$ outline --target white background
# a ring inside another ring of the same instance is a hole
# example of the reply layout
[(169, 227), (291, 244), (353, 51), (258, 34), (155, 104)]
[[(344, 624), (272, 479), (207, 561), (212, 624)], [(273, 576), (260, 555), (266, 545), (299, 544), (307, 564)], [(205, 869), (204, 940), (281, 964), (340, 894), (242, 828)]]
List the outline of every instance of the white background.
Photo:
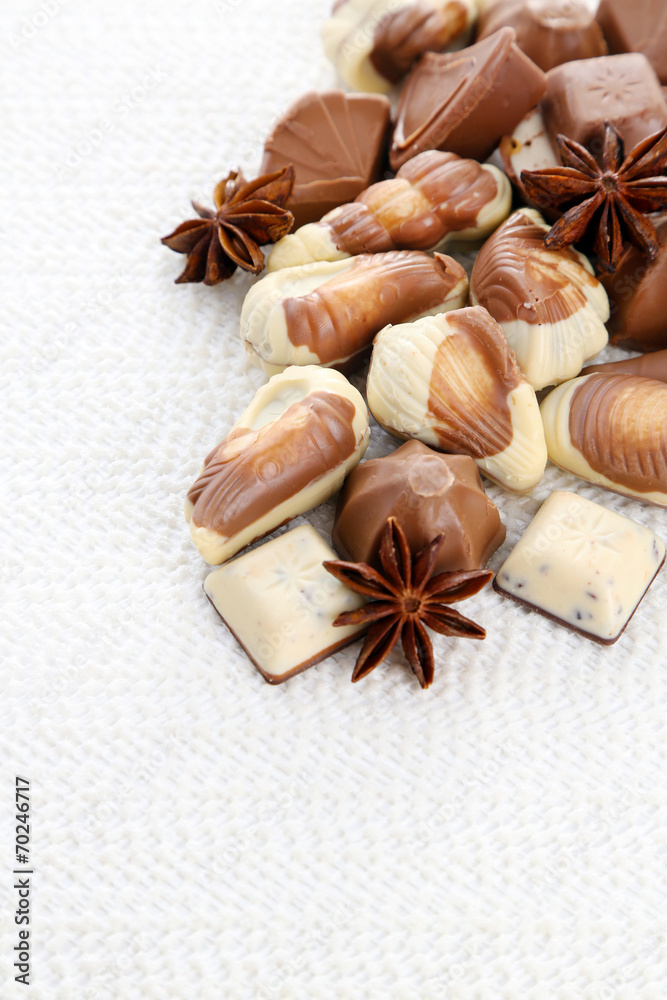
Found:
[[(29, 992), (13, 985), (13, 788), (17, 772), (33, 782), (33, 1000), (268, 1000), (414, 1000), (612, 1000), (662, 1000), (667, 990), (665, 894), (665, 665), (667, 576), (657, 581), (620, 644), (604, 650), (487, 591), (463, 609), (488, 629), (486, 643), (438, 640), (434, 687), (422, 693), (398, 654), (363, 683), (350, 685), (353, 647), (279, 688), (269, 687), (246, 661), (201, 594), (206, 567), (189, 541), (181, 503), (205, 453), (222, 438), (265, 377), (247, 366), (237, 337), (240, 305), (251, 280), (245, 273), (213, 289), (172, 284), (184, 261), (158, 240), (191, 214), (190, 197), (210, 204), (213, 185), (233, 167), (256, 172), (265, 134), (276, 117), (304, 90), (336, 82), (318, 41), (329, 1), (3, 0), (0, 32), (2, 417), (2, 631), (0, 635), (0, 918), (0, 994), (10, 1000)], [(573, 488), (667, 534), (667, 512), (612, 496), (553, 470), (531, 496), (517, 498), (489, 486), (508, 528), (507, 542), (491, 562), (496, 570), (552, 488)], [(369, 458), (394, 446), (375, 428)], [(311, 519), (326, 534), (333, 514), (329, 505)]]

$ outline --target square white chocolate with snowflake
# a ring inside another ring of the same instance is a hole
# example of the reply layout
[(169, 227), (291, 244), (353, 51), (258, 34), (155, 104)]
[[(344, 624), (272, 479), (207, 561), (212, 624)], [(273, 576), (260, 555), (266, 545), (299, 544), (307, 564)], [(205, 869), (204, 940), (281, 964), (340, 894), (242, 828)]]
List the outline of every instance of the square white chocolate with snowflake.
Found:
[(339, 614), (357, 609), (365, 604), (364, 598), (354, 593), (328, 573), (322, 563), (338, 556), (311, 525), (302, 525), (248, 552), (209, 574), (204, 584), (206, 594), (224, 621), (268, 682), (279, 683), (313, 665), (351, 641), (362, 630), (357, 626), (334, 626), (333, 622)]
[(649, 529), (624, 516), (572, 493), (557, 490), (547, 499), (498, 573), (494, 585), (496, 590), (523, 603), (601, 643), (610, 644), (618, 640), (665, 560), (665, 543)]

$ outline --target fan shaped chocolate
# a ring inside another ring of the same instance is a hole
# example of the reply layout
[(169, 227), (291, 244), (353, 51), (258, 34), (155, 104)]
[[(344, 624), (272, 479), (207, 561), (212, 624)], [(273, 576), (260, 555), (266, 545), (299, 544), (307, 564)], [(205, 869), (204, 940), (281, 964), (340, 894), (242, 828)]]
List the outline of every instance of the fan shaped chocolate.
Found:
[(544, 238), (550, 227), (536, 210), (525, 209), (514, 213), (484, 245), (476, 260), (471, 277), (471, 301), (486, 308), (501, 326), (525, 376), (535, 389), (563, 382), (577, 375), (585, 363), (605, 347), (608, 341), (605, 323), (609, 316), (608, 298), (586, 257), (575, 249), (549, 250), (544, 247)]
[(547, 458), (541, 419), (535, 393), (522, 374), (502, 330), (485, 309), (474, 307), (422, 319), (414, 323), (387, 327), (375, 339), (367, 383), (367, 402), (374, 417), (386, 430), (400, 438), (414, 438), (443, 451), (473, 457), (482, 472), (513, 491), (529, 491), (541, 481)]
[(337, 206), (353, 200), (366, 188), (382, 177), (390, 119), (390, 105), (387, 97), (367, 94), (345, 94), (337, 89), (321, 93), (310, 92), (295, 102), (276, 125), (265, 143), (262, 173), (273, 172), (291, 163), (295, 168), (295, 184), (286, 207), (294, 214), (296, 227), (315, 221)]
[(542, 403), (542, 413), (549, 456), (554, 463), (580, 477), (619, 493), (662, 506), (667, 506), (667, 384), (631, 374), (606, 374), (596, 373), (578, 378), (555, 389)]
[(201, 473), (189, 491), (185, 511), (193, 541), (205, 559), (212, 564), (222, 563), (258, 538), (323, 502), (339, 489), (347, 473), (361, 460), (369, 439), (368, 414), (361, 395), (340, 373), (311, 366), (286, 370), (262, 386), (225, 439), (206, 457)]
[(435, 536), (444, 535), (433, 573), (484, 568), (490, 557), (504, 541), (506, 532), (497, 509), (485, 492), (474, 460), (468, 456), (440, 454), (420, 442), (410, 440), (391, 455), (361, 463), (347, 478), (339, 497), (332, 537), (334, 546), (344, 559), (366, 563), (381, 571), (379, 552), (383, 527), (389, 517), (395, 518), (405, 533), (411, 551), (414, 556), (428, 546)]

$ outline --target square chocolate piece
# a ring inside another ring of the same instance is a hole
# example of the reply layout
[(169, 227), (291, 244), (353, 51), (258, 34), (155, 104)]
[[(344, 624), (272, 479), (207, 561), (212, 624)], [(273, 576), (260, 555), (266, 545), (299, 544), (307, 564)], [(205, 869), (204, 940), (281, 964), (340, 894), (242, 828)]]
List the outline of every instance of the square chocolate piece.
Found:
[(665, 561), (665, 543), (652, 531), (617, 513), (569, 492), (557, 491), (546, 500), (496, 576), (493, 587), (499, 592), (601, 644), (610, 645), (618, 640)]
[(225, 623), (267, 682), (277, 684), (303, 671), (352, 641), (364, 629), (352, 626), (333, 627), (333, 621), (340, 613), (355, 610), (365, 604), (364, 599), (347, 588), (324, 569), (322, 562), (338, 557), (311, 525), (302, 525), (242, 555), (208, 575), (204, 583), (205, 593)]

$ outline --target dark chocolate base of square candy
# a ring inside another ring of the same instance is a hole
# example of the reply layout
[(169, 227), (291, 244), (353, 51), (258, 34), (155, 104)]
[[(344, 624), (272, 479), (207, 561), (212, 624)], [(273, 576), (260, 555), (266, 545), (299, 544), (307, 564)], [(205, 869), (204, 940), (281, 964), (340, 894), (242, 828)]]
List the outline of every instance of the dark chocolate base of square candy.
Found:
[(499, 594), (530, 610), (535, 612), (563, 627), (590, 640), (599, 645), (607, 647), (616, 644), (623, 634), (634, 617), (645, 596), (665, 564), (665, 557), (651, 579), (631, 615), (623, 628), (614, 638), (604, 639), (568, 623), (562, 619), (542, 609), (538, 606), (520, 598), (503, 589), (497, 582), (497, 576), (493, 581), (493, 589)]
[(363, 637), (362, 631), (356, 635), (349, 636), (321, 651), (311, 658), (281, 675), (272, 675), (266, 672), (254, 658), (235, 632), (220, 613), (211, 599), (204, 591), (206, 597), (218, 616), (256, 669), (269, 685), (278, 685), (303, 672), (321, 662), (341, 649)]

